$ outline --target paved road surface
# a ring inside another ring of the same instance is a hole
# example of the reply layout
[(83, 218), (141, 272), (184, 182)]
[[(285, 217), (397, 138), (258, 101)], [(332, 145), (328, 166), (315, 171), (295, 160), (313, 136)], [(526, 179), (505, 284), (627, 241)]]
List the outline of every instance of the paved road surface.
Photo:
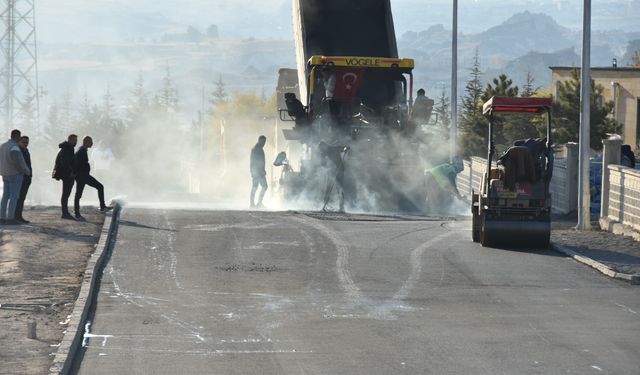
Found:
[(80, 367), (79, 374), (631, 374), (640, 374), (640, 287), (609, 279), (580, 264), (549, 251), (514, 251), (484, 248), (470, 242), (469, 221), (402, 221), (362, 217), (358, 220), (323, 220), (296, 213), (150, 210), (126, 208), (123, 212), (116, 246), (104, 273), (96, 313), (86, 340), (87, 349)]

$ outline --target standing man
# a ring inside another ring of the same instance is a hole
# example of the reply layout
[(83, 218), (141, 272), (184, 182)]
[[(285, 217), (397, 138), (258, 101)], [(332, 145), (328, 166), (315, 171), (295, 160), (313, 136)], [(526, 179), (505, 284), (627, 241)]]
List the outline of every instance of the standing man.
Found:
[(26, 164), (21, 150), (18, 144), (22, 133), (17, 129), (11, 131), (11, 138), (6, 142), (0, 146), (0, 171), (3, 181), (3, 193), (0, 205), (0, 223), (10, 225), (21, 224), (15, 219), (15, 214), (24, 175), (31, 175), (31, 171)]
[(87, 150), (92, 147), (93, 143), (92, 139), (89, 135), (83, 138), (83, 143), (82, 145), (75, 154), (76, 189), (74, 203), (75, 219), (81, 221), (86, 221), (80, 214), (80, 200), (82, 196), (85, 185), (89, 185), (97, 190), (99, 199), (100, 209), (101, 212), (106, 212), (113, 208), (106, 206), (104, 198), (104, 186), (92, 176), (90, 174), (90, 166), (88, 158)]
[[(250, 207), (253, 208), (257, 207), (262, 208), (263, 206), (262, 201), (268, 187), (266, 177), (264, 147), (266, 143), (266, 137), (262, 134), (258, 139), (258, 141), (251, 151), (250, 164), (250, 170), (252, 178), (252, 186), (250, 198)], [(259, 195), (257, 206), (255, 203), (255, 195), (259, 184), (262, 187)]]
[[(31, 222), (23, 218), (23, 214), (24, 202), (30, 186), (32, 181), (32, 175), (25, 175), (22, 182), (19, 199), (16, 207), (15, 218), (18, 221), (27, 224)], [(33, 171), (31, 161), (30, 153), (28, 149), (29, 141), (29, 136), (22, 136), (21, 137), (18, 143), (21, 149), (25, 162), (29, 169), (29, 170)]]
[(345, 209), (344, 205), (345, 201), (344, 194), (345, 158), (350, 149), (349, 146), (345, 145), (331, 146), (323, 141), (321, 141), (318, 146), (319, 152), (322, 159), (322, 163), (329, 168), (329, 173), (331, 174), (335, 173), (335, 178), (329, 178), (327, 181), (327, 186), (325, 190), (323, 211), (327, 211), (327, 206), (331, 199), (334, 187), (338, 195), (339, 203), (339, 212), (344, 213)]
[(59, 144), (60, 150), (56, 158), (53, 176), (56, 180), (62, 180), (63, 186), (61, 200), (62, 218), (64, 219), (75, 220), (68, 210), (68, 200), (71, 194), (75, 179), (74, 162), (74, 149), (77, 143), (77, 135), (71, 133), (66, 141)]
[(419, 125), (427, 124), (431, 116), (434, 104), (434, 101), (426, 96), (426, 91), (422, 88), (417, 91), (417, 96), (414, 101), (412, 108), (412, 117), (416, 122)]

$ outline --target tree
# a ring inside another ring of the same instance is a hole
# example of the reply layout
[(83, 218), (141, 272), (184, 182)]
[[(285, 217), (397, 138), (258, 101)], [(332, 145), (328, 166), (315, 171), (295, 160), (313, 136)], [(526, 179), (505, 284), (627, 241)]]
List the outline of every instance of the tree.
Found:
[[(541, 135), (534, 123), (534, 118), (530, 115), (520, 115), (511, 113), (503, 116), (494, 115), (494, 141), (497, 146), (502, 146), (502, 150), (498, 149), (498, 153), (511, 146), (514, 141), (519, 139), (536, 138)], [(517, 97), (520, 90), (518, 86), (513, 85), (513, 80), (509, 78), (506, 74), (501, 74), (492, 80), (492, 84), (487, 84), (485, 91), (481, 98), (483, 103), (495, 96), (508, 97)], [(531, 91), (532, 82), (528, 88)]]
[(142, 117), (149, 107), (149, 104), (146, 91), (145, 91), (143, 75), (140, 73), (138, 78), (134, 84), (134, 88), (132, 89), (130, 97), (127, 104), (126, 117), (126, 121), (128, 126), (134, 125), (141, 120)]
[(473, 62), (470, 71), (470, 77), (465, 86), (465, 95), (461, 101), (460, 132), (459, 145), (460, 143), (460, 153), (464, 156), (481, 156), (486, 153), (487, 137), (487, 122), (482, 113), (482, 108), (481, 97), (483, 93), (478, 49), (476, 48)]
[(440, 96), (437, 99), (434, 110), (433, 110), (437, 117), (438, 124), (445, 135), (445, 138), (448, 138), (449, 133), (450, 129), (450, 101), (446, 94), (444, 89), (443, 89)]
[(214, 91), (210, 95), (209, 102), (211, 106), (211, 111), (213, 111), (213, 108), (226, 101), (228, 97), (225, 86), (226, 86), (220, 75), (218, 80), (214, 83), (215, 87)]
[(517, 97), (519, 90), (518, 86), (512, 86), (513, 82), (512, 80), (508, 78), (506, 74), (501, 74), (497, 78), (492, 79), (493, 85), (490, 82), (486, 87), (481, 97), (482, 104), (494, 96)]
[[(581, 90), (580, 75), (578, 69), (574, 69), (571, 74), (571, 79), (559, 83), (557, 92), (557, 96), (554, 101), (553, 115), (554, 135), (553, 143), (577, 142), (579, 137), (580, 114), (581, 110), (580, 105), (580, 98)], [(614, 102), (605, 102), (603, 97), (604, 87), (596, 84), (591, 79), (590, 114), (590, 125), (591, 129), (590, 140), (590, 144), (591, 148), (598, 150), (602, 149), (602, 139), (608, 138), (608, 134), (620, 132), (622, 126), (609, 116), (613, 113)]]
[(36, 123), (36, 110), (35, 105), (36, 97), (31, 89), (31, 87), (27, 87), (27, 90), (23, 99), (20, 104), (19, 117), (21, 126), (25, 129), (30, 130), (35, 129)]
[(163, 84), (159, 92), (155, 97), (155, 102), (160, 108), (162, 110), (166, 112), (177, 112), (179, 99), (178, 98), (178, 92), (173, 82), (169, 66), (167, 66), (165, 75), (163, 78)]
[(522, 97), (532, 97), (536, 95), (540, 89), (540, 86), (535, 86), (534, 81), (535, 83), (535, 79), (532, 74), (531, 71), (527, 71), (526, 79), (522, 89), (521, 96)]

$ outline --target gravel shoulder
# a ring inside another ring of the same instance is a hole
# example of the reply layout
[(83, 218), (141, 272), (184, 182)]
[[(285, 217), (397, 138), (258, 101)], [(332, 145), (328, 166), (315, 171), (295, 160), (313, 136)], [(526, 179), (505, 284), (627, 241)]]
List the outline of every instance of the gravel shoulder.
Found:
[(597, 222), (592, 222), (592, 230), (584, 232), (576, 231), (573, 227), (576, 222), (554, 222), (551, 238), (552, 242), (563, 246), (575, 252), (606, 265), (615, 271), (620, 273), (640, 275), (640, 242), (637, 241), (630, 237), (616, 234), (601, 230)]
[[(47, 373), (67, 325), (67, 318), (72, 310), (79, 291), (87, 261), (95, 249), (105, 217), (96, 208), (84, 207), (83, 212), (87, 222), (77, 222), (60, 219), (59, 207), (37, 207), (25, 210), (25, 217), (31, 224), (19, 226), (0, 226), (0, 364), (0, 374), (38, 374)], [(37, 339), (27, 339), (27, 321), (36, 321)]]

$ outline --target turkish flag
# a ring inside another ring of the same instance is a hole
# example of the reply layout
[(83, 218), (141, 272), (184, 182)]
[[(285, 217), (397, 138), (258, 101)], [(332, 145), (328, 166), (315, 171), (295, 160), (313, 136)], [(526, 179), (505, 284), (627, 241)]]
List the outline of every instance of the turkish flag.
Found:
[(363, 69), (336, 69), (335, 73), (335, 77), (334, 98), (350, 98), (355, 96), (362, 82), (364, 71)]

